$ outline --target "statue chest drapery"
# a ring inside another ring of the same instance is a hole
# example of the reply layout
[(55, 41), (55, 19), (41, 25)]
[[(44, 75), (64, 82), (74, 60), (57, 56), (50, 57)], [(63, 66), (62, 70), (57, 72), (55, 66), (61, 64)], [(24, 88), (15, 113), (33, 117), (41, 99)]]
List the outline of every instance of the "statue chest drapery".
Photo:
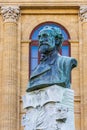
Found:
[(26, 90), (30, 91), (32, 90), (41, 88), (49, 86), (55, 84), (57, 84), (63, 87), (69, 87), (70, 83), (69, 74), (70, 76), (70, 64), (71, 58), (69, 58), (58, 56), (59, 57), (55, 57), (55, 59), (51, 61), (47, 62), (40, 63), (32, 74), (30, 78), (29, 84), (28, 85), (28, 89)]

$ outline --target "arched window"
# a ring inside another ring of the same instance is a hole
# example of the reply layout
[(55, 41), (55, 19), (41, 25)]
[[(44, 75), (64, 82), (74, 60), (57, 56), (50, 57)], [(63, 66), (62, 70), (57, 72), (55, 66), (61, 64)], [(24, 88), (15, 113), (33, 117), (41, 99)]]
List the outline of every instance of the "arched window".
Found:
[(41, 29), (45, 26), (48, 26), (57, 27), (61, 29), (64, 39), (63, 45), (60, 51), (61, 55), (66, 56), (70, 56), (70, 45), (68, 39), (69, 41), (70, 37), (67, 31), (64, 27), (59, 24), (52, 22), (45, 22), (47, 23), (43, 23), (34, 28), (34, 29), (31, 34), (30, 37), (31, 41), (30, 45), (29, 49), (30, 48), (29, 54), (30, 66), (29, 64), (30, 75), (32, 72), (38, 64), (40, 60), (40, 58), (38, 50), (38, 39), (37, 41), (38, 37), (38, 34)]

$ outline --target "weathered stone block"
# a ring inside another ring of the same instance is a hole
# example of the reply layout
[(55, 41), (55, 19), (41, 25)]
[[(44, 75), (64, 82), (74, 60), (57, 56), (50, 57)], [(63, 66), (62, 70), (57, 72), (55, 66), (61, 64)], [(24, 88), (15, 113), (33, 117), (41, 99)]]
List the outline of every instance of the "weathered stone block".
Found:
[(26, 93), (23, 97), (23, 108), (26, 109), (26, 113), (23, 117), (22, 121), (22, 125), (26, 128), (23, 130), (75, 130), (74, 125), (74, 94), (73, 90), (66, 88), (61, 87), (57, 85), (53, 85), (53, 86), (41, 89), (31, 92)]

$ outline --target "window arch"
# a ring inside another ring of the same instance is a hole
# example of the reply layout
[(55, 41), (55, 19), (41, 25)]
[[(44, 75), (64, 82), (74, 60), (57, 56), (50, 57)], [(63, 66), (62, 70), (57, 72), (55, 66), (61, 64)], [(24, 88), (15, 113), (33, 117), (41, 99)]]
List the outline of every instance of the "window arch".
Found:
[(38, 34), (41, 29), (45, 26), (48, 26), (57, 27), (61, 29), (64, 39), (64, 41), (62, 47), (60, 51), (61, 55), (66, 56), (70, 56), (70, 45), (68, 40), (70, 39), (70, 36), (67, 30), (61, 25), (57, 23), (53, 22), (44, 22), (46, 23), (42, 23), (35, 27), (31, 33), (30, 37), (31, 41), (29, 48), (30, 49), (29, 53), (29, 57), (30, 63), (29, 65), (30, 75), (32, 72), (38, 64), (40, 60), (40, 58), (38, 50), (38, 39), (37, 41), (38, 37)]

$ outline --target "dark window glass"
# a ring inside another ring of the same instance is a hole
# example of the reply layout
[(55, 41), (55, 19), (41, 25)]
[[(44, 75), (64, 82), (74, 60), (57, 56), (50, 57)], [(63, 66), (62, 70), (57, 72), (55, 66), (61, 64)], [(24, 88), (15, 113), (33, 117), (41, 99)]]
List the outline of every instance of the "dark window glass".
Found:
[(31, 49), (31, 57), (34, 58), (38, 58), (38, 46), (32, 46)]
[(31, 71), (33, 71), (36, 67), (38, 64), (38, 58), (32, 58), (31, 63)]
[(62, 46), (62, 55), (65, 56), (69, 56), (69, 46), (65, 45), (67, 46)]

